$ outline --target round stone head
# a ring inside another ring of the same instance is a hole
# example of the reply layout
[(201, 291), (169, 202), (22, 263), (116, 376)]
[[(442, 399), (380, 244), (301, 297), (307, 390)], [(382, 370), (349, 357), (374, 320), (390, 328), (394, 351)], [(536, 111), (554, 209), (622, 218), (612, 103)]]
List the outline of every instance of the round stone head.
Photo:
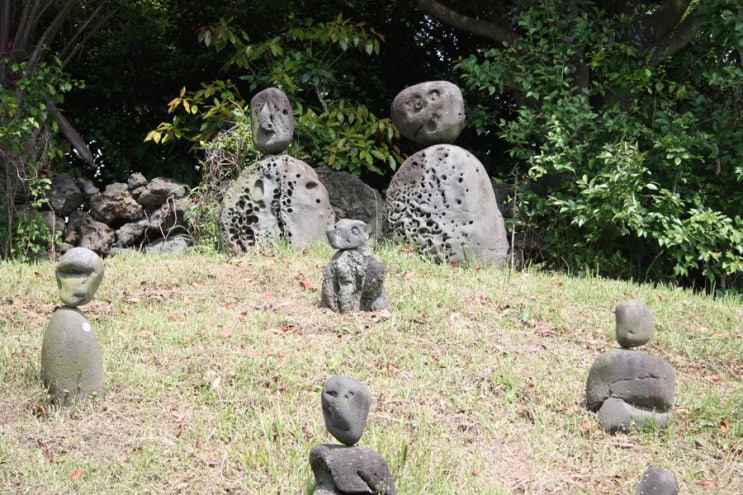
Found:
[(399, 93), (393, 101), (391, 108), (391, 119), (400, 132), (409, 139), (419, 144), (427, 146), (435, 144), (452, 143), (459, 135), (464, 126), (465, 116), (463, 97), (459, 88), (452, 83), (445, 81), (432, 81), (418, 84), (407, 88)]
[(337, 249), (350, 249), (362, 247), (368, 241), (369, 237), (365, 222), (358, 220), (346, 219), (342, 219), (327, 228), (327, 237), (331, 246)]
[(327, 429), (336, 439), (347, 445), (353, 445), (359, 441), (363, 433), (371, 403), (370, 394), (366, 386), (359, 382), (347, 377), (334, 376), (325, 381), (321, 394), (322, 408)]
[(77, 247), (68, 251), (60, 260), (56, 270), (56, 278), (61, 300), (66, 306), (75, 307), (86, 304), (91, 301), (102, 280), (104, 272), (104, 267), (102, 259), (90, 249), (82, 247)]
[(619, 344), (623, 347), (630, 348), (639, 346), (648, 342), (655, 332), (653, 316), (646, 304), (644, 302), (636, 300), (626, 300), (617, 304), (615, 309), (616, 327), (616, 337)]
[(254, 95), (250, 103), (251, 125), (255, 147), (261, 152), (268, 154), (275, 154), (280, 153), (288, 147), (292, 140), (294, 128), (294, 118), (288, 97), (280, 90), (276, 88), (268, 88)]

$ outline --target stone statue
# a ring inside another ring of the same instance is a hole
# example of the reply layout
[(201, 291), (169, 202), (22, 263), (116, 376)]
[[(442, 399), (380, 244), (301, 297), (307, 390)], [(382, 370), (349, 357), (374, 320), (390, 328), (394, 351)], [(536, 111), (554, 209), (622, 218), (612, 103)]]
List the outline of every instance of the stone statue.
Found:
[(104, 271), (103, 260), (91, 250), (83, 247), (76, 247), (67, 252), (60, 260), (56, 270), (56, 276), (60, 297), (64, 305), (54, 312), (44, 334), (41, 355), (41, 369), (43, 382), (53, 399), (61, 404), (68, 405), (76, 398), (103, 397), (104, 381), (102, 356), (97, 339), (89, 321), (78, 307), (91, 301), (103, 277)]
[(382, 456), (372, 449), (355, 445), (362, 436), (371, 403), (371, 398), (367, 387), (358, 381), (346, 377), (334, 376), (325, 381), (321, 394), (321, 401), (326, 427), (330, 433), (345, 445), (323, 444), (313, 447), (308, 458), (316, 481), (315, 495), (395, 495), (396, 491), (388, 464)]
[(326, 228), (335, 221), (335, 215), (329, 200), (328, 192), (311, 167), (303, 161), (282, 153), (290, 143), (293, 136), (294, 122), (289, 101), (285, 94), (276, 88), (268, 88), (255, 95), (251, 101), (251, 123), (255, 148), (269, 155), (246, 168), (225, 192), (221, 206), (219, 222), (222, 240), (227, 251), (233, 254), (244, 253), (257, 243), (270, 243), (282, 238), (295, 247), (304, 248), (310, 241), (323, 239)]
[(622, 301), (615, 308), (616, 326), (616, 337), (622, 348), (609, 350), (597, 358), (590, 369), (586, 385), (586, 404), (589, 409), (598, 412), (598, 417), (601, 427), (608, 432), (613, 433), (647, 425), (665, 427), (671, 415), (675, 389), (675, 374), (670, 364), (661, 358), (632, 349), (648, 342), (654, 332), (653, 315), (644, 303), (636, 300)]
[(472, 263), (500, 266), (505, 262), (509, 248), (505, 226), (490, 180), (482, 164), (466, 150), (451, 144), (459, 135), (464, 125), (465, 114), (462, 94), (457, 86), (447, 81), (431, 81), (408, 87), (397, 95), (391, 106), (391, 118), (402, 134), (417, 143), (428, 147), (409, 157), (396, 172), (387, 191), (387, 220), (392, 239), (397, 242), (408, 242), (416, 246), (420, 253), (429, 254), (437, 260), (455, 264)]
[(294, 119), (290, 103), (287, 96), (277, 88), (268, 88), (256, 94), (250, 102), (251, 118), (251, 126), (254, 144), (258, 151), (268, 154), (282, 153), (290, 144), (293, 136), (294, 126)]
[(390, 302), (383, 285), (386, 271), (385, 266), (362, 248), (369, 238), (365, 223), (359, 220), (343, 219), (328, 227), (326, 232), (329, 243), (339, 250), (330, 261), (323, 274), (321, 305), (341, 313), (353, 311), (376, 311), (387, 307)]

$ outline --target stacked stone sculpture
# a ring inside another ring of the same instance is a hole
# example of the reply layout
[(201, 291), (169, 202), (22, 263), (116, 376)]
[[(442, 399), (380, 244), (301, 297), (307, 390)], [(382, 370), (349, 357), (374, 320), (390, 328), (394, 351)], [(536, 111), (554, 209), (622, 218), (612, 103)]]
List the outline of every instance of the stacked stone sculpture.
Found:
[(388, 464), (382, 456), (372, 449), (355, 445), (360, 439), (363, 433), (371, 403), (370, 393), (364, 384), (347, 377), (333, 376), (326, 381), (321, 392), (321, 401), (326, 429), (344, 445), (332, 444), (322, 444), (315, 447), (310, 452), (309, 459), (316, 483), (315, 495), (395, 495), (396, 491)]
[(334, 222), (335, 217), (326, 189), (312, 168), (304, 162), (286, 154), (279, 155), (290, 143), (293, 135), (294, 121), (289, 101), (285, 94), (276, 88), (268, 88), (255, 95), (250, 103), (253, 138), (256, 149), (269, 155), (245, 169), (225, 193), (221, 207), (219, 222), (222, 240), (227, 251), (233, 254), (244, 253), (257, 243), (269, 243), (281, 238), (286, 239), (293, 247), (304, 248), (310, 241), (323, 239), (327, 226)]
[(678, 495), (678, 485), (674, 476), (664, 470), (650, 466), (645, 472), (635, 494), (636, 495)]
[(387, 191), (387, 225), (393, 241), (411, 243), (422, 253), (452, 264), (470, 263), (500, 266), (505, 262), (509, 248), (505, 226), (490, 180), (481, 162), (467, 151), (450, 143), (458, 137), (464, 125), (465, 116), (463, 99), (458, 86), (446, 81), (431, 81), (408, 87), (397, 95), (391, 106), (391, 119), (402, 134), (417, 143), (428, 147), (409, 157), (401, 166), (394, 176)]
[(364, 250), (363, 246), (369, 238), (366, 224), (359, 220), (342, 219), (327, 229), (327, 237), (330, 245), (339, 250), (330, 261), (323, 274), (321, 305), (341, 313), (356, 311), (376, 311), (387, 307), (390, 301), (384, 288), (385, 266)]
[(56, 276), (60, 297), (64, 305), (54, 312), (44, 334), (41, 355), (41, 368), (42, 380), (54, 401), (67, 406), (77, 398), (102, 397), (104, 392), (104, 378), (102, 357), (98, 341), (89, 321), (78, 307), (91, 301), (102, 279), (104, 272), (103, 260), (91, 250), (83, 247), (76, 247), (67, 252), (60, 260), (56, 270)]
[(610, 433), (629, 430), (633, 428), (652, 425), (663, 428), (670, 419), (675, 389), (675, 374), (670, 364), (661, 358), (633, 349), (648, 342), (654, 333), (654, 324), (651, 312), (643, 302), (635, 300), (619, 302), (615, 309), (617, 342), (623, 347), (610, 350), (598, 357), (589, 371), (586, 386), (586, 403), (589, 410), (598, 411), (599, 423), (604, 430)]

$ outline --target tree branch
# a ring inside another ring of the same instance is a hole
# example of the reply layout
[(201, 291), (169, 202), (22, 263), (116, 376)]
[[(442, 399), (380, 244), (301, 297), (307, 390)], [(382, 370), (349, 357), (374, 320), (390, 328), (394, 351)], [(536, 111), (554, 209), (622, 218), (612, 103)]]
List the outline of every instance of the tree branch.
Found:
[(500, 43), (511, 45), (516, 45), (520, 42), (520, 38), (510, 27), (507, 23), (501, 23), (495, 24), (490, 22), (469, 17), (461, 14), (435, 0), (416, 0), (421, 11), (452, 27), (486, 39)]
[(664, 38), (656, 44), (653, 55), (649, 63), (651, 67), (657, 66), (667, 57), (673, 55), (685, 47), (696, 35), (703, 25), (703, 21), (699, 16), (691, 15), (686, 17), (683, 21)]

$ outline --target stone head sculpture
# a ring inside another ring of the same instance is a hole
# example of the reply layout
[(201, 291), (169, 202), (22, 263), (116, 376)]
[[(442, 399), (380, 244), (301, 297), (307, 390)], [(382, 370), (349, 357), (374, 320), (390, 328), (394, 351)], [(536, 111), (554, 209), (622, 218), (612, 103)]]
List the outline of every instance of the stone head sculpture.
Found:
[(338, 376), (333, 376), (326, 380), (321, 393), (321, 399), (326, 428), (338, 440), (347, 445), (353, 445), (358, 442), (363, 433), (371, 403), (370, 393), (365, 385), (350, 378)]
[(409, 139), (419, 144), (427, 146), (437, 144), (453, 142), (459, 135), (464, 126), (465, 115), (463, 98), (460, 89), (452, 83), (445, 81), (430, 81), (411, 86), (400, 92), (395, 98), (391, 106), (391, 119), (400, 132)]
[(268, 154), (275, 154), (280, 153), (288, 147), (292, 140), (294, 128), (294, 119), (289, 99), (281, 90), (272, 87), (257, 93), (251, 100), (250, 105), (251, 125), (255, 147), (261, 152)]
[(75, 307), (90, 303), (102, 280), (104, 272), (103, 262), (97, 254), (88, 248), (77, 247), (68, 251), (60, 260), (56, 270), (56, 278), (61, 300), (66, 306)]
[(346, 219), (342, 219), (327, 228), (327, 237), (330, 245), (337, 249), (352, 249), (362, 247), (369, 239), (366, 223), (360, 220)]
[(616, 338), (618, 342), (622, 347), (629, 348), (640, 346), (648, 342), (655, 332), (653, 316), (646, 304), (638, 300), (626, 300), (617, 304), (615, 309), (616, 327)]

